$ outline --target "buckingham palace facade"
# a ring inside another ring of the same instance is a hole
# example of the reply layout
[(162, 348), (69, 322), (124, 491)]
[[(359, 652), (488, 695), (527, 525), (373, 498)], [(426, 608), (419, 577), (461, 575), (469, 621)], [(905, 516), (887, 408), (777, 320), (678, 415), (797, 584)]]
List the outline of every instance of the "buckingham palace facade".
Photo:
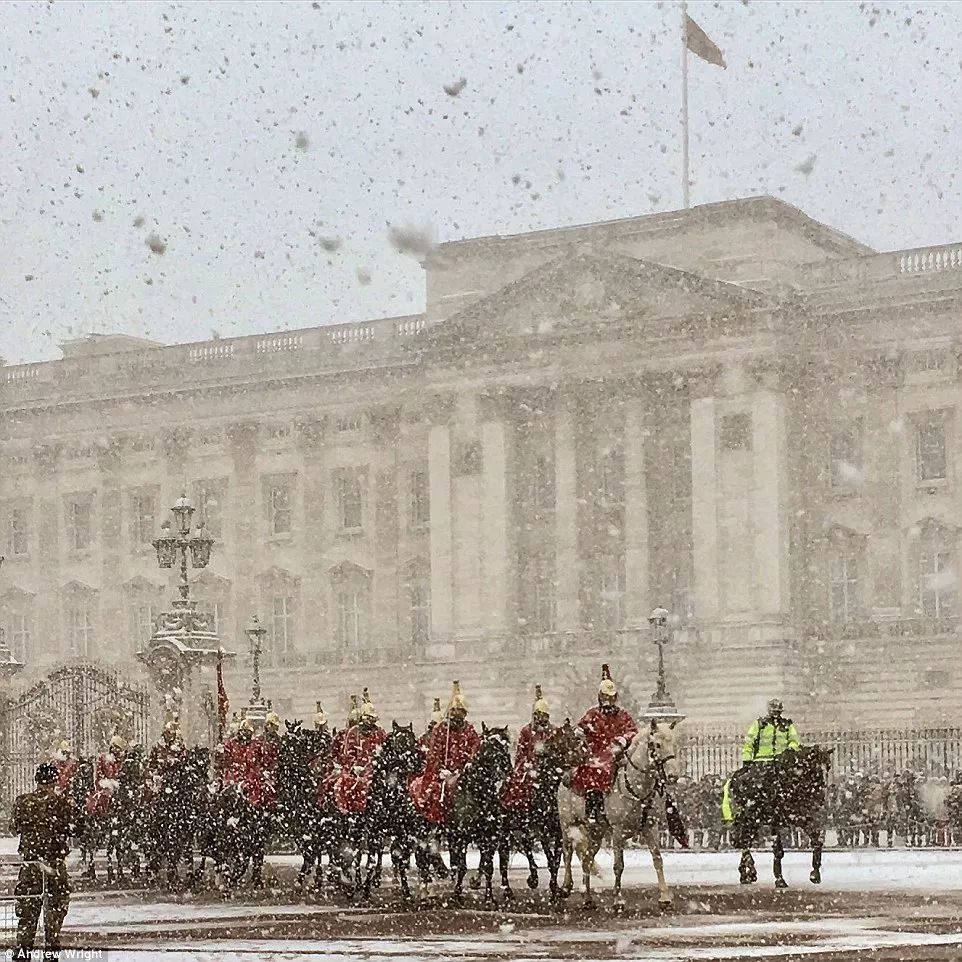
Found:
[[(518, 724), (529, 712), (532, 686), (541, 683), (559, 718), (587, 707), (603, 660), (635, 703), (645, 703), (656, 682), (648, 614), (657, 605), (672, 612), (673, 637), (666, 651), (669, 688), (693, 723), (743, 722), (776, 694), (800, 724), (854, 726), (944, 724), (962, 714), (957, 575), (962, 504), (962, 244), (881, 254), (773, 198), (759, 197), (597, 224), (443, 243), (424, 259), (425, 313), (171, 346), (122, 335), (97, 334), (64, 343), (62, 360), (1, 367), (0, 600), (5, 637), (32, 680), (75, 658), (131, 670), (172, 590), (150, 546), (175, 499), (185, 492), (216, 541), (210, 566), (193, 576), (192, 595), (212, 614), (225, 646), (244, 651), (244, 623), (255, 612), (266, 627), (263, 687), (281, 713), (303, 717), (320, 698), (339, 725), (348, 693), (369, 685), (384, 719), (426, 719), (431, 700), (459, 677), (477, 719)], [(247, 667), (240, 657), (227, 674), (232, 702), (246, 699)]]

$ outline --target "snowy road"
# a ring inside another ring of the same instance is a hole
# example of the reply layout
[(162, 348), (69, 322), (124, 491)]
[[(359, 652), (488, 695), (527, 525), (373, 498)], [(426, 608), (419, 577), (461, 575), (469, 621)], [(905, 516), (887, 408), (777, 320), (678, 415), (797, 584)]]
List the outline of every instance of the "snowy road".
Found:
[(156, 893), (82, 891), (75, 898), (65, 932), (67, 944), (111, 947), (110, 959), (137, 962), (258, 962), (268, 959), (391, 960), (578, 960), (647, 959), (669, 962), (688, 960), (753, 960), (946, 959), (962, 959), (962, 852), (886, 850), (827, 853), (824, 884), (818, 888), (807, 883), (807, 854), (789, 853), (786, 876), (799, 884), (780, 893), (767, 883), (769, 860), (762, 854), (758, 862), (765, 883), (749, 888), (737, 885), (736, 857), (729, 853), (666, 853), (666, 869), (677, 899), (673, 911), (664, 915), (655, 907), (654, 878), (646, 852), (629, 852), (627, 910), (616, 916), (606, 896), (611, 877), (603, 862), (598, 911), (584, 911), (576, 895), (560, 910), (524, 888), (520, 871), (516, 883), (517, 899), (509, 908), (484, 912), (472, 892), (461, 910), (435, 899), (415, 910), (403, 909), (386, 885), (372, 907), (297, 902), (288, 895), (289, 859), (275, 860), (279, 887), (255, 899), (224, 903), (206, 896), (173, 899)]

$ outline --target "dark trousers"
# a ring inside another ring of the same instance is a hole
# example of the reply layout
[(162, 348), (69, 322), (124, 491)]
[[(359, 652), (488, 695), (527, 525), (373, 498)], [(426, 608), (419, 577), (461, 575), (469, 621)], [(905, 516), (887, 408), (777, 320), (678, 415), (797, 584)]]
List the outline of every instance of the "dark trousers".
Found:
[(44, 909), (43, 898), (45, 883), (47, 896), (44, 920), (45, 928), (45, 948), (54, 950), (59, 948), (60, 932), (68, 909), (71, 887), (65, 863), (62, 859), (49, 864), (47, 871), (36, 863), (26, 864), (21, 867), (14, 893), (16, 898), (17, 930), (17, 947), (28, 951), (33, 949), (40, 915)]

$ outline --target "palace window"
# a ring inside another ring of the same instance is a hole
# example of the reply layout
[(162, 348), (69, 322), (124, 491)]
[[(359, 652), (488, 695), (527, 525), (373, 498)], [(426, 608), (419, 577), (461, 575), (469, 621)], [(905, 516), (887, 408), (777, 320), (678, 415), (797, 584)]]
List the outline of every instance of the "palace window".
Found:
[(600, 622), (607, 629), (618, 629), (623, 627), (625, 618), (625, 599), (626, 587), (624, 562), (620, 555), (612, 553), (604, 555), (601, 559), (599, 592)]
[(289, 595), (277, 595), (272, 598), (270, 629), (270, 640), (271, 648), (274, 653), (285, 653), (294, 649), (295, 635), (295, 599)]
[(549, 511), (553, 509), (555, 504), (554, 477), (554, 468), (549, 458), (539, 455), (534, 461), (532, 467), (529, 498), (533, 507), (537, 511)]
[(66, 503), (66, 523), (68, 546), (70, 550), (79, 551), (87, 550), (91, 547), (92, 539), (92, 506), (89, 498), (78, 498), (70, 500)]
[(219, 540), (222, 536), (224, 512), (224, 505), (226, 494), (226, 481), (201, 481), (194, 484), (193, 500), (197, 510), (195, 517), (198, 523), (203, 523), (209, 536)]
[(132, 495), (131, 500), (131, 526), (132, 540), (134, 547), (149, 545), (157, 535), (155, 527), (156, 496), (150, 492), (139, 492)]
[(426, 644), (430, 641), (431, 618), (430, 595), (430, 586), (427, 578), (418, 578), (409, 585), (409, 600), (411, 623), (411, 643), (416, 646)]
[(73, 655), (81, 657), (90, 657), (94, 648), (94, 621), (92, 609), (88, 605), (77, 604), (67, 609), (67, 622), (70, 650)]
[(954, 534), (935, 525), (924, 528), (920, 539), (919, 562), (919, 602), (923, 616), (927, 618), (945, 618), (954, 615), (956, 608), (957, 583), (955, 565)]
[(337, 504), (339, 524), (341, 529), (350, 530), (360, 529), (363, 525), (363, 503), (361, 479), (358, 475), (351, 473), (339, 475), (337, 479)]
[(358, 588), (343, 588), (338, 592), (339, 634), (338, 640), (341, 647), (355, 649), (361, 647), (365, 629), (365, 612), (366, 590)]
[(8, 629), (10, 640), (10, 647), (15, 658), (22, 663), (27, 664), (30, 658), (31, 639), (29, 615), (24, 612), (13, 612), (10, 617), (8, 624)]
[(534, 631), (543, 634), (556, 631), (556, 599), (554, 558), (549, 555), (538, 555), (532, 561), (530, 568), (533, 575), (531, 583), (531, 613)]
[(600, 499), (606, 506), (619, 506), (624, 504), (623, 461), (620, 452), (608, 451), (603, 454), (599, 462)]
[(752, 450), (752, 419), (749, 413), (734, 413), (722, 416), (720, 423), (720, 436), (721, 446), (725, 449), (731, 451), (739, 450), (748, 451)]
[(136, 636), (141, 645), (144, 646), (148, 643), (153, 633), (156, 619), (159, 613), (158, 609), (154, 605), (146, 604), (142, 604), (137, 606), (135, 614), (136, 626)]
[(837, 428), (832, 435), (829, 444), (829, 484), (834, 489), (850, 489), (861, 481), (861, 432), (859, 423)]
[(12, 556), (27, 554), (29, 549), (28, 513), (26, 508), (22, 506), (15, 506), (10, 509), (8, 519), (7, 542), (7, 551)]
[(424, 470), (411, 471), (410, 478), (410, 527), (415, 528), (427, 525), (430, 521), (430, 497), (428, 472)]
[(273, 537), (290, 533), (292, 529), (291, 485), (289, 481), (272, 481), (267, 486), (267, 504), (269, 536)]
[(947, 461), (945, 419), (941, 416), (936, 416), (919, 423), (917, 430), (917, 468), (919, 481), (924, 482), (942, 480), (947, 477)]
[(862, 601), (861, 560), (857, 545), (849, 539), (845, 540), (834, 547), (830, 561), (829, 576), (830, 586), (830, 612), (832, 621), (842, 623), (856, 621), (862, 617)]

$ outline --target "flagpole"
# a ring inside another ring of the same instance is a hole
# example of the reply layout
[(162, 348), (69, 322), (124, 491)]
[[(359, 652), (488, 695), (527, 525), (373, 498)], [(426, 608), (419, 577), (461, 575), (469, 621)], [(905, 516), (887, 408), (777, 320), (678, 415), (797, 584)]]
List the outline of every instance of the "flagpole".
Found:
[(682, 16), (682, 121), (683, 132), (682, 160), (683, 166), (682, 180), (683, 202), (684, 209), (690, 209), (690, 171), (689, 148), (689, 119), (688, 96), (688, 27), (687, 0), (682, 0), (681, 6)]

